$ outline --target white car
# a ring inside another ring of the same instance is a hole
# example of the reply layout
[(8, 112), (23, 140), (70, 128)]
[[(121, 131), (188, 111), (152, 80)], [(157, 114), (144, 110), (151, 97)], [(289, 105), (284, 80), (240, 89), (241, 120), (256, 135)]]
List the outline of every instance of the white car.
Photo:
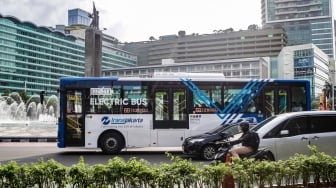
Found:
[(266, 147), (270, 149), (275, 160), (285, 160), (297, 153), (310, 155), (310, 151), (308, 145), (316, 145), (319, 152), (324, 152), (329, 155), (336, 156), (336, 150), (334, 145), (336, 142), (336, 111), (303, 111), (301, 112), (292, 112), (273, 116), (265, 120), (253, 128), (251, 129), (259, 134), (260, 140), (260, 147)]

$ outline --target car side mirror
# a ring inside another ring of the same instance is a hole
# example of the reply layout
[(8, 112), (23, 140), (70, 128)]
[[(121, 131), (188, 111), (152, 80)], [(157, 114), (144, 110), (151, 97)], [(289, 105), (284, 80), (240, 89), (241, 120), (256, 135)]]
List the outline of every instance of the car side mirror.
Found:
[(281, 130), (280, 135), (283, 136), (289, 135), (289, 131), (287, 130)]

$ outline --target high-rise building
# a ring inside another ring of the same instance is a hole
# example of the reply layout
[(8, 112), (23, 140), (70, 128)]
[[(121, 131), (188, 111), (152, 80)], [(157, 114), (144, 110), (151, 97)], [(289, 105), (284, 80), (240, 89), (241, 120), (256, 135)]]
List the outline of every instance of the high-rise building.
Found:
[(69, 26), (74, 25), (84, 25), (89, 26), (91, 22), (91, 18), (89, 17), (90, 13), (81, 9), (77, 8), (78, 9), (74, 9), (68, 10), (68, 24)]
[(267, 25), (281, 25), (286, 30), (288, 38), (288, 45), (296, 45), (313, 43), (331, 58), (335, 58), (335, 29), (332, 0), (262, 0), (262, 23), (263, 27), (267, 27)]
[[(48, 95), (56, 93), (59, 86), (59, 80), (61, 77), (84, 76), (85, 66), (85, 44), (84, 39), (74, 35), (69, 35), (49, 27), (40, 27), (31, 22), (23, 22), (12, 16), (2, 16), (0, 13), (0, 95), (7, 89), (11, 91), (26, 91), (28, 95), (38, 94), (42, 91), (46, 91)], [(115, 44), (116, 39), (106, 36), (103, 42), (102, 69), (120, 68), (127, 67), (131, 67), (136, 65), (136, 55), (118, 48)]]
[(84, 76), (84, 44), (79, 41), (77, 42), (76, 37), (58, 32), (46, 27), (39, 27), (30, 22), (23, 22), (12, 16), (4, 16), (0, 15), (0, 93), (7, 89), (11, 91), (25, 91), (30, 95), (37, 94), (45, 90), (48, 94), (52, 93), (56, 93), (59, 86), (59, 78), (65, 76)]

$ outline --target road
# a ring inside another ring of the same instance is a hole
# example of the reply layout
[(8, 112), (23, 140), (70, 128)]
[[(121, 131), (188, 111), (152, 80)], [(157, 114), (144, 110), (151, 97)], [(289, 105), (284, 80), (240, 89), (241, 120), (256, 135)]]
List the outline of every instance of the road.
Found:
[[(61, 149), (62, 148), (57, 148), (56, 143), (40, 142), (35, 143), (27, 142), (0, 142), (0, 163), (3, 164), (13, 160), (17, 161), (20, 164), (28, 164), (36, 162), (42, 159), (45, 161), (52, 159), (67, 166), (70, 166), (77, 163), (80, 156), (83, 156), (85, 163), (90, 165), (99, 164), (106, 164), (108, 160), (116, 156), (117, 155), (105, 155), (99, 150), (71, 149), (67, 148)], [(144, 159), (152, 164), (169, 163), (172, 161), (166, 156), (165, 151), (161, 149), (156, 151), (150, 150), (146, 150), (132, 149), (134, 150), (122, 151), (118, 156), (126, 160), (126, 161), (135, 156), (138, 159)], [(169, 151), (175, 156), (179, 156), (183, 158), (190, 158), (183, 155), (181, 151), (175, 150)], [(208, 163), (196, 158), (192, 162), (199, 163)]]

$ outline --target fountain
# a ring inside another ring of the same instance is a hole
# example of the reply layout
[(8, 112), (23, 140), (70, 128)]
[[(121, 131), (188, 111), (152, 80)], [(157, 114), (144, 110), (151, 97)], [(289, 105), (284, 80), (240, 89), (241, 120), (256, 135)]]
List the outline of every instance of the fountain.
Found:
[(58, 107), (58, 100), (57, 96), (53, 95), (49, 97), (45, 104), (42, 105), (39, 101), (40, 101), (39, 95), (34, 95), (29, 98), (25, 104), (20, 96), (17, 92), (13, 92), (6, 96), (0, 96), (0, 122), (8, 122), (15, 121), (13, 122), (22, 121), (31, 121), (52, 122), (56, 122), (56, 115), (55, 111), (57, 111)]
[(1, 136), (30, 136), (28, 137), (37, 136), (56, 136), (57, 121), (59, 105), (57, 96), (53, 95), (46, 100), (44, 104), (40, 104), (40, 95), (35, 95), (31, 96), (25, 103), (17, 92), (12, 92), (7, 96), (0, 96), (0, 128)]

